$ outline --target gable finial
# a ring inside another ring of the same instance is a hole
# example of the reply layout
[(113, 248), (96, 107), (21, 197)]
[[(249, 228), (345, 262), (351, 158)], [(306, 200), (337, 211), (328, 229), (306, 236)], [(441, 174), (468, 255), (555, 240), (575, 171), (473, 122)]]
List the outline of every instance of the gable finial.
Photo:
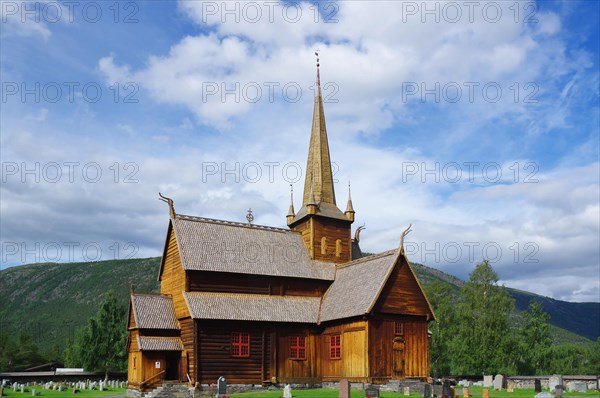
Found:
[(353, 209), (353, 205), (351, 197), (351, 190), (350, 179), (348, 182), (348, 197), (347, 206), (345, 211), (345, 215), (349, 220), (353, 222), (354, 220), (355, 210)]
[(251, 208), (249, 208), (247, 212), (246, 218), (250, 226), (251, 226), (254, 219), (253, 213)]
[(358, 227), (355, 232), (354, 241), (358, 243), (360, 239), (360, 232), (366, 228), (364, 223), (363, 225)]
[(400, 242), (400, 247), (399, 249), (401, 254), (405, 255), (404, 246), (404, 239), (406, 235), (412, 231), (411, 226), (412, 228), (412, 224), (409, 224), (408, 228), (407, 228), (402, 232)]
[(170, 217), (172, 220), (175, 216), (176, 215), (173, 203), (174, 203), (172, 199), (163, 195), (159, 192), (159, 200), (164, 201), (162, 202), (168, 203), (169, 207), (169, 211)]
[(290, 203), (289, 210), (287, 215), (289, 218), (289, 216), (293, 217), (295, 216), (295, 212), (293, 200), (293, 186), (294, 185), (290, 184), (290, 192), (291, 190), (290, 197)]

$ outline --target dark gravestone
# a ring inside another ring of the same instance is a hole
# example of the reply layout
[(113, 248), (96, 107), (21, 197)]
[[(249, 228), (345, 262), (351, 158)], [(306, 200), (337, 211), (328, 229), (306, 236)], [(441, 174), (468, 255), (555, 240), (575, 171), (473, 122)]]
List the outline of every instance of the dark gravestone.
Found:
[(227, 380), (222, 376), (218, 379), (217, 388), (217, 396), (220, 398), (222, 397), (226, 397), (227, 393)]
[(433, 389), (433, 395), (438, 398), (441, 397), (442, 393), (442, 385), (436, 384), (434, 384)]
[(373, 386), (370, 386), (365, 389), (365, 398), (379, 398), (380, 396), (380, 394), (379, 389)]
[(346, 379), (341, 379), (339, 385), (339, 398), (350, 398), (350, 382)]
[(445, 380), (443, 381), (442, 390), (442, 397), (449, 398), (454, 398), (454, 393), (453, 393), (451, 384), (449, 380)]
[(535, 379), (534, 382), (534, 389), (536, 393), (542, 392), (541, 383), (540, 379)]
[(430, 384), (425, 384), (424, 387), (424, 391), (423, 398), (432, 398), (433, 394), (432, 387)]
[(561, 398), (562, 397), (564, 392), (566, 389), (567, 388), (563, 385), (556, 385), (555, 388), (555, 393), (557, 398)]

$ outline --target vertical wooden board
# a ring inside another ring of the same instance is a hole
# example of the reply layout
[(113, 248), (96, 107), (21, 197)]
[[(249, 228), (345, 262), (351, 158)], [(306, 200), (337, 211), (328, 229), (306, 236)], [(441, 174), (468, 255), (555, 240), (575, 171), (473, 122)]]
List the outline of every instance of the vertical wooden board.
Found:
[(186, 351), (188, 359), (187, 361), (188, 373), (190, 377), (193, 381), (196, 381), (195, 364), (195, 360), (194, 331), (194, 320), (190, 318), (180, 319), (181, 335), (181, 339), (184, 346), (184, 350)]
[(186, 288), (187, 284), (186, 277), (186, 273), (181, 262), (180, 254), (178, 249), (176, 235), (173, 229), (170, 229), (168, 243), (161, 275), (160, 274), (161, 286), (160, 294), (171, 295), (172, 297), (176, 316), (178, 319), (190, 316), (188, 308), (182, 293)]
[(138, 337), (139, 331), (137, 330), (132, 330), (129, 335), (130, 337), (130, 352), (137, 351), (139, 350), (138, 344), (138, 340), (137, 335)]
[(368, 373), (367, 366), (367, 339), (366, 330), (358, 330), (354, 331), (347, 331), (342, 334), (342, 349), (343, 377), (351, 378), (362, 377), (367, 377)]

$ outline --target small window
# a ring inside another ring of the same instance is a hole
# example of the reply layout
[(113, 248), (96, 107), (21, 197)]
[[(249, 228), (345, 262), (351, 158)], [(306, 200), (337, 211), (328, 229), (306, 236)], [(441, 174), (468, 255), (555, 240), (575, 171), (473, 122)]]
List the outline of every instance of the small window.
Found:
[(340, 257), (342, 252), (342, 243), (341, 239), (337, 239), (336, 242), (336, 257)]
[(326, 237), (322, 237), (321, 242), (321, 254), (323, 255), (327, 254), (327, 239)]
[(404, 333), (404, 327), (403, 329), (404, 324), (402, 322), (398, 321), (395, 322), (394, 333), (396, 335), (403, 335)]
[(232, 357), (250, 357), (250, 337), (249, 333), (239, 332), (234, 332), (231, 336), (231, 353)]
[(306, 340), (305, 336), (290, 336), (290, 359), (297, 360), (306, 360)]
[(329, 337), (329, 345), (330, 359), (341, 359), (341, 335), (339, 334), (335, 334), (330, 336)]

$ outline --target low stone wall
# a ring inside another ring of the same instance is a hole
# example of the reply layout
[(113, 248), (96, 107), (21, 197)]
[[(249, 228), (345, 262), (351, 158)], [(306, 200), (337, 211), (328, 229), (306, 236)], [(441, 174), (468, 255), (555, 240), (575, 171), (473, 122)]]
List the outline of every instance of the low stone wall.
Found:
[[(542, 389), (549, 390), (549, 381), (552, 376), (546, 375), (542, 376), (511, 376), (507, 378), (507, 388), (525, 388), (534, 389), (535, 379), (539, 379)], [(588, 385), (587, 386), (588, 390), (599, 390), (599, 376), (575, 375), (568, 375), (566, 376), (562, 376), (563, 382), (563, 386), (570, 382), (582, 382)]]

